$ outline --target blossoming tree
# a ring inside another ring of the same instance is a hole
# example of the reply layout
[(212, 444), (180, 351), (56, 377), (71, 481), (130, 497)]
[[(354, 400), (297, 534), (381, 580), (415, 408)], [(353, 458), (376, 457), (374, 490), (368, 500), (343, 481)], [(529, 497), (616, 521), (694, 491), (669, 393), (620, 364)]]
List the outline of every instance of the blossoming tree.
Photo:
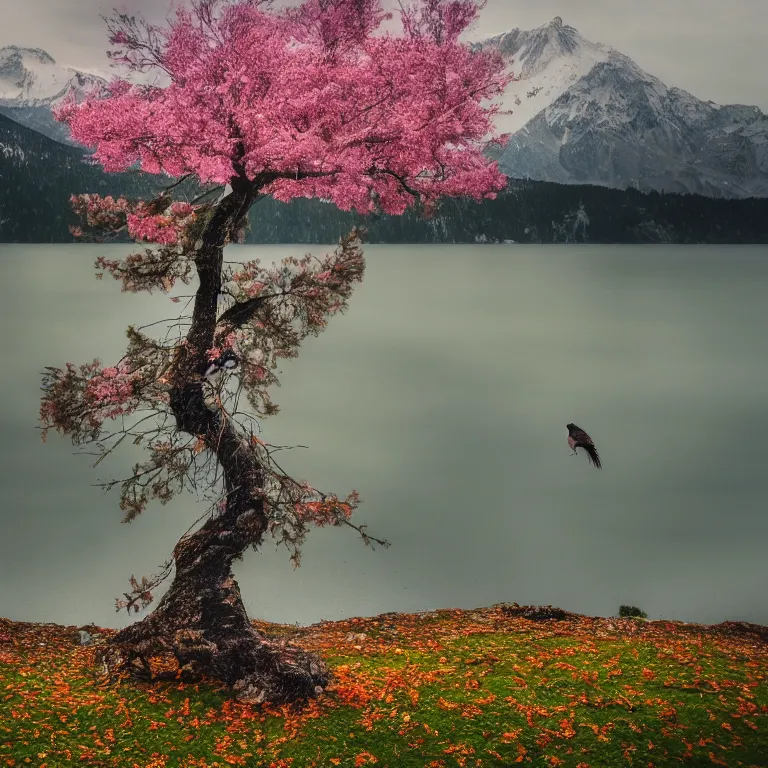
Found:
[[(346, 525), (358, 531), (366, 544), (379, 541), (349, 519), (360, 500), (354, 491), (342, 499), (291, 478), (274, 459), (275, 447), (257, 436), (258, 419), (278, 411), (268, 394), (279, 358), (294, 357), (304, 337), (321, 332), (332, 314), (344, 310), (354, 284), (363, 278), (362, 232), (352, 231), (331, 255), (288, 259), (270, 267), (255, 261), (233, 266), (222, 257), (226, 243), (240, 241), (249, 208), (265, 194), (285, 202), (301, 196), (329, 199), (342, 209), (399, 214), (416, 202), (428, 213), (441, 196), (493, 197), (506, 179), (482, 151), (493, 130), (491, 100), (510, 80), (499, 55), (471, 49), (457, 39), (482, 8), (476, 0), (423, 0), (398, 10), (403, 29), (396, 35), (379, 28), (388, 15), (377, 0), (305, 0), (299, 7), (274, 9), (268, 0), (191, 0), (160, 28), (120, 13), (107, 20), (112, 58), (134, 72), (157, 71), (160, 84), (140, 85), (119, 78), (78, 104), (72, 96), (55, 113), (108, 172), (134, 168), (213, 186), (193, 203), (173, 201), (169, 188), (149, 202), (81, 195), (72, 200), (89, 233), (127, 232), (146, 247), (120, 260), (97, 259), (97, 268), (121, 280), (125, 291), (169, 291), (177, 281), (198, 280), (190, 315), (178, 319), (186, 333), (157, 339), (130, 325), (126, 355), (113, 367), (99, 363), (46, 369), (41, 410), (43, 438), (52, 426), (79, 444), (96, 444), (102, 459), (127, 437), (149, 449), (149, 458), (120, 483), (120, 506), (129, 522), (154, 498), (164, 503), (185, 487), (222, 485), (200, 528), (183, 536), (173, 549), (174, 580), (153, 612), (112, 637), (102, 658), (108, 669), (152, 677), (151, 657), (175, 655), (182, 679), (199, 679), (203, 673), (232, 687), (241, 699), (279, 703), (319, 696), (331, 677), (320, 657), (268, 641), (249, 622), (231, 567), (250, 545), (256, 550), (268, 532), (289, 548), (296, 566), (310, 525)], [(152, 602), (152, 589), (170, 573), (170, 559), (161, 575), (136, 581), (116, 607), (136, 611)], [(204, 372), (226, 355), (237, 366), (214, 384)], [(245, 391), (252, 413), (237, 412), (237, 395)], [(106, 430), (106, 420), (117, 420), (120, 429)], [(238, 382), (236, 394), (224, 382)]]

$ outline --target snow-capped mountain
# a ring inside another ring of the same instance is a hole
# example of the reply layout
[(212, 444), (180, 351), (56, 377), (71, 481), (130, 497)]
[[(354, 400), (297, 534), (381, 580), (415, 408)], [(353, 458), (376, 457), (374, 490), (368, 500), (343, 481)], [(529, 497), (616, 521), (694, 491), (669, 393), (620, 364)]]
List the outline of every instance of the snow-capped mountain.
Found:
[(612, 50), (606, 46), (585, 41), (573, 27), (563, 25), (562, 17), (555, 17), (549, 24), (530, 31), (514, 29), (476, 45), (484, 47), (496, 47), (510, 64), (516, 79), (508, 85), (501, 103), (502, 109), (512, 113), (500, 115), (495, 122), (500, 132), (516, 132), (582, 77), (589, 72), (596, 63), (606, 60)]
[(23, 48), (15, 46), (0, 47), (0, 113), (55, 140), (71, 143), (67, 126), (55, 121), (51, 114), (51, 106), (55, 104), (73, 87), (78, 98), (82, 97), (92, 88), (106, 84), (107, 80), (99, 75), (59, 65), (48, 53), (40, 49)]
[(530, 31), (513, 30), (476, 44), (483, 47), (497, 47), (508, 61), (517, 79), (507, 89), (500, 106), (513, 114), (498, 116), (497, 127), (514, 135), (498, 158), (503, 171), (513, 177), (568, 183), (587, 183), (622, 188), (633, 186), (646, 190), (693, 192), (716, 197), (768, 196), (768, 117), (756, 107), (737, 105), (722, 106), (702, 101), (681, 89), (669, 88), (612, 47), (589, 42), (557, 16), (546, 25)]
[[(499, 49), (517, 77), (508, 87), (500, 104), (507, 113), (497, 117), (497, 129), (513, 134), (507, 146), (497, 156), (503, 171), (512, 177), (566, 183), (587, 183), (614, 187), (698, 193), (715, 197), (768, 196), (768, 117), (756, 107), (707, 103), (680, 89), (671, 88), (638, 67), (632, 60), (609, 46), (588, 41), (559, 17), (534, 30), (515, 29), (475, 44)], [(44, 50), (9, 46), (0, 49), (0, 113), (59, 142), (71, 143), (67, 126), (54, 120), (49, 109), (73, 86), (79, 97), (107, 80), (97, 74), (60, 65)]]

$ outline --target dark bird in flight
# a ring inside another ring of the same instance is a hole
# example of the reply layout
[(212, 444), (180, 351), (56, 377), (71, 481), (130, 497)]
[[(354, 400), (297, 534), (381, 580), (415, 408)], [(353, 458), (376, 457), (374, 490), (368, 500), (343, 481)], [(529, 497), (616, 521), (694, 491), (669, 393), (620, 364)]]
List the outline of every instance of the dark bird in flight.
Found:
[(567, 427), (569, 433), (568, 438), (568, 445), (576, 456), (577, 448), (581, 447), (587, 453), (589, 460), (596, 468), (601, 469), (601, 463), (600, 458), (593, 442), (589, 435), (583, 430), (574, 424), (570, 422)]

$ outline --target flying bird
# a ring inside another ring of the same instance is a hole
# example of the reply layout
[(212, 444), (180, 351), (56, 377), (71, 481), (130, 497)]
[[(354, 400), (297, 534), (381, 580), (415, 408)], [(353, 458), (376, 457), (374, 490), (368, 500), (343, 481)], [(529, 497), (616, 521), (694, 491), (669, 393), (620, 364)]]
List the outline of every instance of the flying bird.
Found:
[(569, 433), (568, 438), (568, 444), (575, 456), (577, 452), (577, 448), (582, 447), (587, 454), (589, 460), (596, 468), (601, 469), (601, 463), (600, 458), (591, 437), (583, 430), (574, 424), (570, 422), (567, 427)]

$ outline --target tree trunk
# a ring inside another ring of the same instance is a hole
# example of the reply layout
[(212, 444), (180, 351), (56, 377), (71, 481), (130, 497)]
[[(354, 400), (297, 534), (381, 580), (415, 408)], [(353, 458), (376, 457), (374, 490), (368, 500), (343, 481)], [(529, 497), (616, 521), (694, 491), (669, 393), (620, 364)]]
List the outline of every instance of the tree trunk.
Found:
[(260, 545), (269, 523), (258, 491), (263, 485), (263, 471), (245, 437), (238, 434), (233, 425), (205, 403), (202, 383), (194, 373), (214, 343), (224, 244), (227, 236), (239, 224), (253, 201), (256, 185), (241, 177), (232, 181), (233, 192), (218, 202), (205, 228), (195, 258), (200, 284), (198, 288), (186, 347), (182, 347), (171, 374), (170, 404), (179, 430), (202, 439), (207, 449), (214, 453), (223, 471), (227, 496), (224, 511), (208, 520), (196, 533), (183, 537), (174, 550), (176, 573), (172, 585), (153, 612), (141, 621), (120, 631), (110, 639), (101, 657), (109, 669), (119, 659), (122, 667), (141, 677), (151, 676), (149, 657), (174, 653), (181, 669), (182, 679), (197, 680), (203, 674), (220, 681), (238, 692), (238, 699), (276, 704), (306, 699), (320, 694), (331, 678), (321, 658), (265, 640), (250, 624), (231, 567), (234, 560), (241, 558), (247, 547)]
[(141, 677), (151, 677), (148, 660), (151, 656), (173, 653), (178, 661), (183, 681), (199, 680), (202, 674), (223, 682), (237, 692), (237, 699), (278, 704), (319, 696), (331, 678), (323, 661), (313, 655), (283, 647), (262, 637), (249, 622), (241, 597), (238, 585), (231, 572), (232, 561), (240, 557), (252, 538), (248, 528), (260, 522), (258, 511), (252, 510), (243, 514), (226, 514), (209, 520), (199, 531), (182, 539), (174, 551), (176, 573), (173, 583), (151, 615), (117, 633), (108, 643), (109, 651), (118, 651), (122, 659), (122, 667)]

